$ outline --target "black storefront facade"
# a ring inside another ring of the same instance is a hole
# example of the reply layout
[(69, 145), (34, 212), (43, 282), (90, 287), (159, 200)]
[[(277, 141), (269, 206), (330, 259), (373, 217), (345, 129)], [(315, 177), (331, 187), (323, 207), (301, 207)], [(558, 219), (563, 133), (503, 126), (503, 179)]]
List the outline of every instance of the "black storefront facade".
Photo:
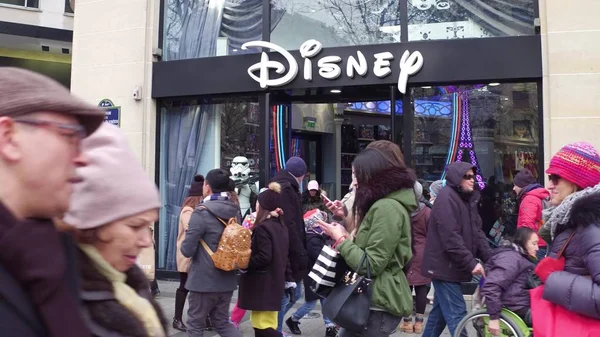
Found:
[[(526, 11), (498, 10), (503, 14), (519, 18), (527, 28), (519, 34), (498, 33), (480, 38), (466, 34), (464, 38), (424, 40), (415, 30), (439, 31), (439, 22), (411, 26), (411, 14), (426, 7), (411, 0), (397, 0), (395, 24), (379, 30), (392, 33), (399, 42), (387, 43), (382, 37), (373, 44), (332, 43), (328, 37), (287, 34), (284, 43), (278, 31), (285, 29), (272, 22), (297, 23), (299, 14), (280, 13), (279, 2), (264, 0), (234, 2), (233, 9), (247, 4), (246, 12), (253, 10), (258, 15), (240, 39), (231, 26), (235, 12), (223, 7), (220, 29), (213, 42), (213, 53), (203, 53), (200, 38), (186, 50), (181, 44), (189, 34), (180, 28), (179, 48), (173, 48), (171, 0), (164, 0), (163, 8), (166, 12), (161, 23), (163, 60), (154, 64), (152, 96), (158, 101), (156, 173), (164, 205), (156, 231), (158, 276), (167, 277), (176, 269), (174, 258), (179, 209), (193, 175), (216, 167), (229, 168), (234, 157), (246, 157), (261, 186), (293, 155), (301, 156), (309, 163), (310, 179), (317, 179), (331, 196), (340, 198), (348, 188), (352, 158), (372, 140), (389, 139), (401, 146), (406, 160), (422, 180), (429, 182), (444, 178), (444, 168), (450, 162), (462, 159), (478, 166), (477, 183), (482, 190), (481, 215), (491, 240), (514, 223), (515, 198), (511, 193), (513, 176), (521, 169), (528, 168), (541, 178), (543, 169), (542, 65), (540, 36), (536, 35), (537, 1), (516, 1), (528, 4)], [(483, 15), (459, 22), (472, 22), (471, 31), (478, 27), (502, 26)], [(270, 41), (284, 51), (272, 51), (243, 44), (254, 41)], [(434, 1), (425, 12), (443, 10), (443, 1)], [(462, 1), (446, 2), (456, 9)], [(323, 47), (314, 55), (316, 41)], [(306, 10), (305, 17), (310, 17), (314, 9)], [(267, 85), (260, 86), (261, 75)], [(510, 26), (507, 17), (501, 23)], [(272, 83), (282, 78), (284, 83)]]

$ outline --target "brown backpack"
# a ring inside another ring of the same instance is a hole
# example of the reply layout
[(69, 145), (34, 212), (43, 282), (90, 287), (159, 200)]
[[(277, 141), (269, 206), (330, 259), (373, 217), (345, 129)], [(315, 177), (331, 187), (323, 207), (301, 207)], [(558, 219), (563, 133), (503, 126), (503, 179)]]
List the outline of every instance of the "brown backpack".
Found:
[(251, 254), (251, 231), (240, 225), (235, 216), (227, 222), (215, 215), (211, 210), (204, 206), (199, 208), (206, 210), (221, 222), (225, 227), (218, 244), (217, 251), (213, 252), (205, 241), (201, 240), (202, 245), (213, 261), (215, 268), (225, 271), (233, 271), (239, 269), (246, 269), (249, 263)]

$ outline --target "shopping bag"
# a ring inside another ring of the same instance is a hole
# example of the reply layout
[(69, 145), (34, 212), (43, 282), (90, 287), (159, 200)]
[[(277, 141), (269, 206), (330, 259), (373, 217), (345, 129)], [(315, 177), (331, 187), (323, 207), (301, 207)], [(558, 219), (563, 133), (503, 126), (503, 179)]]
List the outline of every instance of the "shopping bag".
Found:
[(347, 268), (344, 260), (342, 259), (337, 251), (329, 246), (325, 245), (321, 251), (317, 260), (313, 266), (308, 277), (314, 281), (310, 287), (316, 295), (322, 298), (326, 298), (340, 279)]
[(531, 310), (533, 325), (533, 332), (535, 337), (566, 337), (570, 336), (585, 337), (595, 337), (600, 336), (600, 321), (575, 313), (571, 312), (559, 305), (550, 302), (543, 299), (544, 286), (543, 285), (530, 290), (531, 304)]

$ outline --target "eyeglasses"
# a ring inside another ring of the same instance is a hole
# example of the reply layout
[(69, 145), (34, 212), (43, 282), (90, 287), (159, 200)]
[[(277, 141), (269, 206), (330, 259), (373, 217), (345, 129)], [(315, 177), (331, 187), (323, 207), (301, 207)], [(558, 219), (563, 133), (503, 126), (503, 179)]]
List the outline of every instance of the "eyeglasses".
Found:
[(475, 175), (469, 174), (465, 175), (463, 177), (464, 180), (473, 180), (475, 179)]
[(550, 174), (549, 176), (548, 174), (548, 180), (552, 182), (553, 185), (558, 185), (559, 181), (562, 178), (559, 176), (554, 174)]
[(31, 126), (40, 128), (44, 128), (52, 131), (59, 135), (64, 137), (68, 139), (70, 144), (74, 146), (79, 154), (81, 142), (86, 136), (86, 132), (84, 127), (80, 125), (68, 124), (42, 120), (32, 119), (20, 118), (13, 120), (17, 123), (25, 124)]

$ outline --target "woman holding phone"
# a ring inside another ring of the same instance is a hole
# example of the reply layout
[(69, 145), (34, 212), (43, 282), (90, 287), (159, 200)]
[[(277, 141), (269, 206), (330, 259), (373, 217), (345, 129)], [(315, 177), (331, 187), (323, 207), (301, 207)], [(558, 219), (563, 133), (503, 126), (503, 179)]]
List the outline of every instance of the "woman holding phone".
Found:
[[(320, 225), (324, 232), (334, 240), (336, 248), (350, 269), (356, 270), (365, 254), (368, 260), (373, 281), (372, 286), (371, 312), (366, 329), (361, 335), (381, 337), (390, 335), (401, 322), (402, 318), (412, 314), (413, 300), (406, 276), (403, 270), (411, 258), (411, 221), (410, 214), (417, 208), (417, 202), (413, 188), (416, 180), (414, 174), (403, 164), (392, 158), (382, 150), (375, 148), (367, 148), (356, 157), (352, 165), (357, 181), (357, 186), (354, 205), (354, 221), (347, 225), (347, 229), (336, 223), (331, 224), (321, 221)], [(342, 328), (339, 337), (358, 336), (358, 334)], [(358, 274), (366, 275), (366, 265)], [(356, 233), (352, 237), (349, 232)]]

